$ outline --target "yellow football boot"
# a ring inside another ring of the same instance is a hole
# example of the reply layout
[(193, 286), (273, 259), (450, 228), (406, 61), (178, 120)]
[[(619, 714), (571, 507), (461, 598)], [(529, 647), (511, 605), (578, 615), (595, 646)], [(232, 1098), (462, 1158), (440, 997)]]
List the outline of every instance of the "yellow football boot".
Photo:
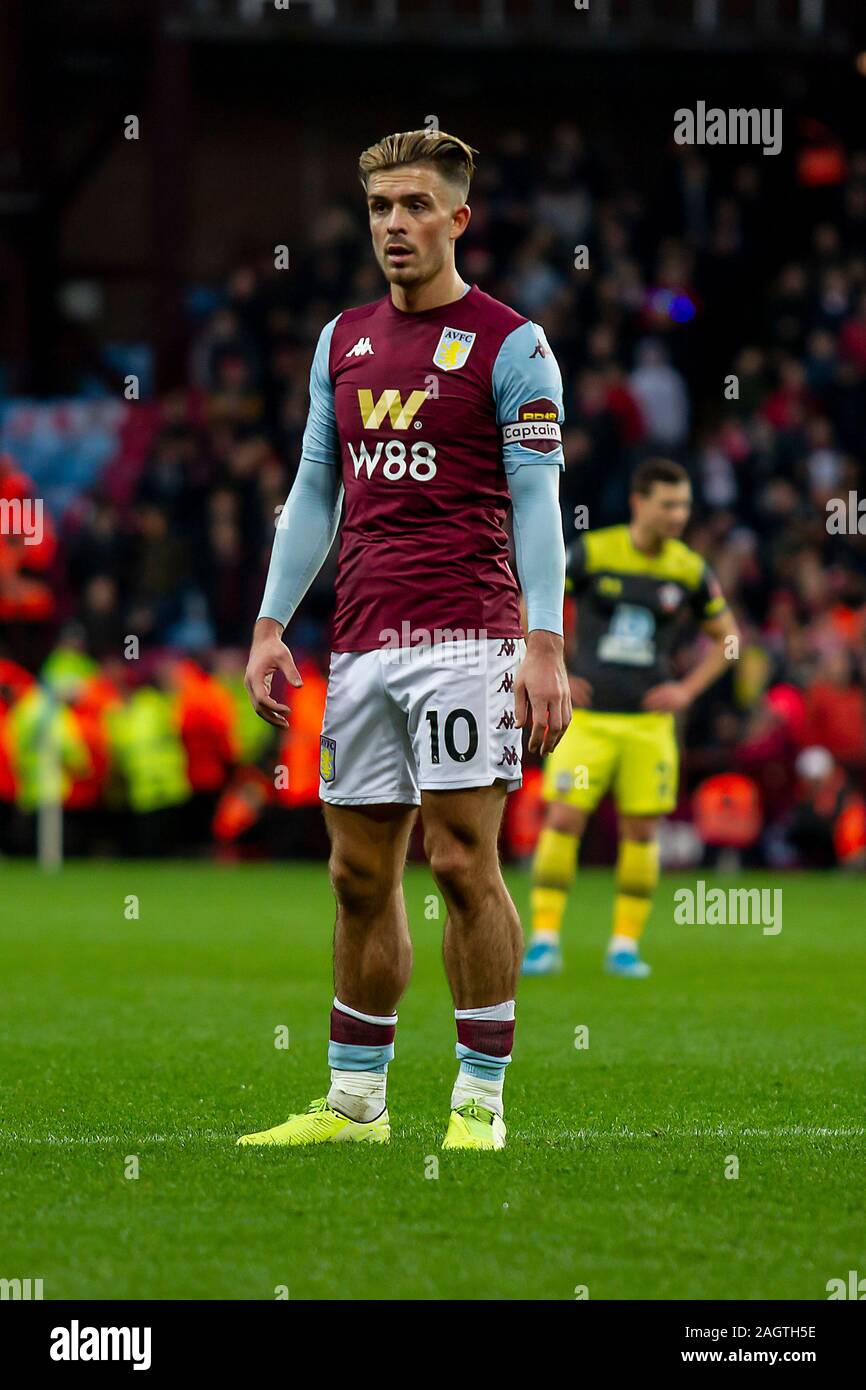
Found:
[(373, 1121), (366, 1123), (357, 1122), (332, 1109), (324, 1097), (312, 1102), (305, 1113), (292, 1115), (283, 1123), (265, 1131), (241, 1136), (236, 1143), (241, 1146), (258, 1145), (297, 1146), (333, 1142), (361, 1142), (388, 1143), (390, 1139), (390, 1123), (387, 1109)]
[(442, 1145), (442, 1149), (501, 1149), (505, 1148), (506, 1128), (502, 1118), (474, 1099), (451, 1111), (448, 1129)]

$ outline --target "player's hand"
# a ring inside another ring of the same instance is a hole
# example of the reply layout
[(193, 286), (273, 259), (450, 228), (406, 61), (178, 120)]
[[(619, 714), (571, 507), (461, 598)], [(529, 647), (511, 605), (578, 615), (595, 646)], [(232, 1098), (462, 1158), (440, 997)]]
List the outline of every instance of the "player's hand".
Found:
[(526, 654), (517, 674), (515, 685), (516, 726), (521, 729), (532, 720), (528, 748), (530, 752), (540, 751), (544, 756), (552, 752), (568, 727), (571, 719), (571, 700), (563, 653), (562, 638), (556, 634), (535, 629), (529, 635)]
[(271, 695), (271, 686), (274, 674), (278, 671), (282, 672), (288, 684), (299, 688), (303, 683), (289, 650), (281, 640), (279, 625), (272, 620), (263, 618), (257, 622), (249, 659), (245, 674), (244, 683), (254, 709), (263, 720), (277, 727), (287, 727), (290, 707), (276, 702)]
[(644, 696), (642, 702), (642, 708), (647, 711), (676, 713), (688, 707), (691, 702), (691, 695), (681, 682), (666, 682), (649, 689)]
[(593, 688), (587, 680), (581, 677), (569, 676), (569, 687), (573, 706), (580, 708), (590, 708), (592, 701)]

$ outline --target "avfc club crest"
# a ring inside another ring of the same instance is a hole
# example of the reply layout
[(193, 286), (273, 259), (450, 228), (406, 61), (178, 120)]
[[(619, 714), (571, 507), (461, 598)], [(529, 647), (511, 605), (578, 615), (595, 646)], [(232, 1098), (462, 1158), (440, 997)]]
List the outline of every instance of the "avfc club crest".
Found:
[(659, 588), (658, 593), (658, 602), (663, 612), (670, 613), (676, 610), (683, 598), (683, 591), (680, 587), (673, 583), (666, 583)]
[(321, 735), (320, 742), (320, 776), (325, 783), (332, 783), (335, 777), (336, 761), (336, 740)]
[(456, 370), (464, 366), (468, 357), (477, 335), (473, 332), (468, 332), (446, 327), (442, 331), (433, 359), (434, 365), (446, 371)]

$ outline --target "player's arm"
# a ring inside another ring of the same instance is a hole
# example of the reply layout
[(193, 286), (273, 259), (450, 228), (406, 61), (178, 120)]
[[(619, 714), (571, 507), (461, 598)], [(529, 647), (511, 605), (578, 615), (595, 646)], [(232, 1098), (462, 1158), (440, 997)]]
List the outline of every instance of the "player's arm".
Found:
[(565, 575), (565, 551), (558, 498), (560, 469), (548, 463), (517, 467), (507, 478), (512, 500), (516, 561), (526, 609), (527, 650), (515, 683), (517, 727), (522, 728), (531, 712), (530, 751), (552, 752), (570, 722), (571, 708), (567, 674), (564, 661), (562, 603)]
[(271, 682), (276, 671), (281, 670), (289, 684), (297, 687), (303, 684), (288, 647), (281, 641), (283, 632), (327, 556), (338, 529), (343, 497), (338, 441), (328, 363), (334, 320), (322, 331), (310, 374), (310, 405), (298, 473), (278, 521), (262, 604), (255, 628), (244, 682), (254, 708), (265, 721), (280, 727), (286, 726), (289, 708), (271, 698)]
[(565, 465), (560, 441), (563, 416), (561, 375), (541, 327), (527, 321), (505, 339), (493, 369), (492, 388), (503, 444), (502, 457), (512, 501), (516, 561), (525, 607), (526, 654), (515, 681), (517, 726), (522, 728), (531, 716), (529, 751), (552, 752), (570, 722), (571, 706), (563, 649), (563, 601), (565, 582), (565, 555), (559, 499), (559, 475)]
[(706, 652), (687, 675), (679, 681), (665, 682), (649, 690), (643, 698), (643, 708), (649, 710), (675, 712), (686, 708), (724, 673), (731, 658), (731, 652), (738, 650), (739, 630), (735, 619), (725, 600), (709, 566), (705, 566), (703, 576), (692, 602), (693, 611), (700, 619), (701, 629), (710, 640)]

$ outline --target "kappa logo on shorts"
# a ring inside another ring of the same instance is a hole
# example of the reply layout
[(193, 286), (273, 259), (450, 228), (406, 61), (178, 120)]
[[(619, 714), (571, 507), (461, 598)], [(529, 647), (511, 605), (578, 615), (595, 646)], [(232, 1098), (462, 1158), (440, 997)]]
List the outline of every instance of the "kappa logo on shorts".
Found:
[(336, 757), (336, 740), (321, 735), (320, 742), (320, 775), (323, 781), (327, 783), (333, 782), (335, 777)]

